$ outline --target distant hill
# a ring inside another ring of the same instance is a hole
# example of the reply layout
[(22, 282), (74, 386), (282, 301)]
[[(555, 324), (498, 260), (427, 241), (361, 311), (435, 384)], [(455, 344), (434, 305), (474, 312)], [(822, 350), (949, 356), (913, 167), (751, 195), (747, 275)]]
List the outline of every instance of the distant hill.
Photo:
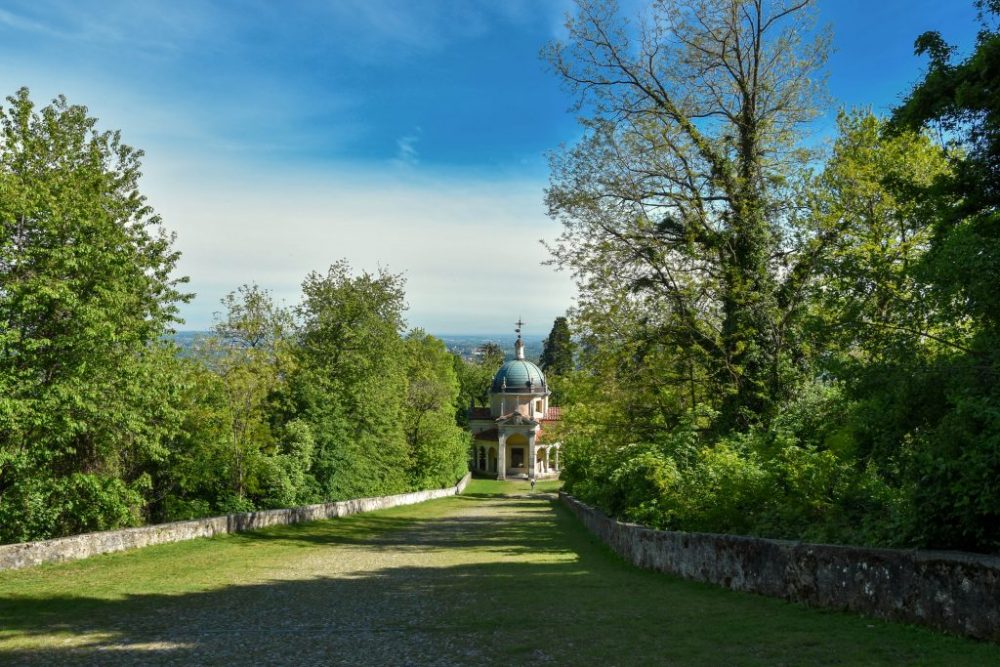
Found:
[[(514, 359), (514, 343), (516, 339), (516, 335), (512, 333), (491, 335), (483, 334), (468, 335), (462, 334), (440, 335), (435, 336), (444, 342), (450, 351), (454, 352), (467, 359), (472, 359), (474, 351), (486, 343), (491, 342), (499, 344), (505, 351), (507, 359)], [(173, 335), (173, 339), (181, 349), (183, 353), (190, 353), (198, 344), (203, 339), (211, 335), (211, 331), (178, 331)], [(538, 335), (523, 335), (525, 346), (525, 357), (529, 360), (537, 362), (542, 352), (544, 336)]]
[(190, 355), (196, 348), (201, 340), (205, 339), (211, 335), (211, 331), (179, 331), (171, 336), (180, 349), (181, 355)]
[[(467, 359), (473, 358), (473, 354), (476, 349), (489, 342), (497, 343), (504, 349), (507, 359), (514, 359), (514, 345), (516, 338), (516, 334), (474, 335), (452, 334), (454, 335), (437, 335), (446, 345), (449, 350), (458, 354)], [(542, 351), (544, 336), (536, 335), (524, 335), (523, 340), (525, 344), (525, 358), (537, 363)]]

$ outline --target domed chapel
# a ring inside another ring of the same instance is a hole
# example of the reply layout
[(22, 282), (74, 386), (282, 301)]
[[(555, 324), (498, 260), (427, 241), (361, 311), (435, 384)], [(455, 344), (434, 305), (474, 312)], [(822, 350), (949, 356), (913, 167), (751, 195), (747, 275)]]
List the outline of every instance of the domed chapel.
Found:
[(556, 478), (559, 473), (559, 443), (549, 441), (545, 434), (560, 417), (560, 409), (549, 405), (549, 392), (544, 374), (538, 366), (525, 359), (521, 329), (524, 323), (519, 320), (516, 327), (515, 359), (505, 362), (496, 373), (491, 383), (489, 407), (469, 407), (469, 426), (474, 438), (473, 468), (478, 472), (495, 475), (497, 479), (516, 478)]

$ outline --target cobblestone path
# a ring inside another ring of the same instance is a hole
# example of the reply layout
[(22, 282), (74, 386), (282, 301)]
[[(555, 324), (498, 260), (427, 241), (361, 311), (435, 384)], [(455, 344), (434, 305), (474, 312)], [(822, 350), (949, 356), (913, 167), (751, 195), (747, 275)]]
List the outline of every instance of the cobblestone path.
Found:
[(777, 601), (680, 581), (629, 567), (598, 545), (550, 495), (503, 496), (471, 495), (340, 520), (158, 547), (71, 564), (0, 575), (0, 664), (435, 665), (599, 665), (1000, 664), (999, 648), (848, 615), (814, 611)]

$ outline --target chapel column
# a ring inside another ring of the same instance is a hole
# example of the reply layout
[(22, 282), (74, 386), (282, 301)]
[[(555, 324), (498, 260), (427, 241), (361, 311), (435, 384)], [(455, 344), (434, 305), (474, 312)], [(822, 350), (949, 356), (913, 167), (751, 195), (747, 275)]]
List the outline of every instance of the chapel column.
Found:
[(535, 443), (536, 433), (532, 431), (529, 435), (529, 467), (528, 472), (529, 478), (537, 477), (536, 463), (536, 447)]
[(497, 479), (502, 480), (506, 478), (506, 436), (502, 434), (499, 438), (499, 446), (497, 456)]

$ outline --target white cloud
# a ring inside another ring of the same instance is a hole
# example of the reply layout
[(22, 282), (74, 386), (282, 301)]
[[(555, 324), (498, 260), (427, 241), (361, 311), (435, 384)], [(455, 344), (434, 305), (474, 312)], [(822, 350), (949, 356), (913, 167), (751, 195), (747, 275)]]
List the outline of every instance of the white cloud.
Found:
[[(136, 3), (131, 0), (108, 0), (101, 5), (50, 0), (10, 0), (0, 11), (0, 38), (10, 34), (27, 43), (0, 49), (0, 85), (6, 94), (27, 83), (39, 105), (64, 92), (71, 103), (87, 103), (102, 129), (122, 128), (125, 142), (146, 149), (142, 190), (178, 237), (182, 274), (190, 275), (197, 300), (183, 309), (188, 328), (206, 328), (223, 295), (244, 283), (256, 281), (290, 303), (297, 302), (302, 277), (343, 257), (358, 269), (386, 268), (407, 275), (410, 324), (441, 333), (504, 331), (519, 313), (542, 330), (571, 303), (571, 279), (541, 265), (547, 255), (537, 239), (554, 236), (559, 230), (544, 214), (541, 181), (490, 175), (505, 169), (492, 163), (469, 165), (469, 173), (434, 169), (436, 145), (427, 145), (417, 117), (401, 116), (385, 128), (363, 113), (369, 92), (363, 86), (331, 85), (336, 76), (278, 66), (281, 54), (266, 47), (289, 44), (329, 70), (354, 67), (358, 60), (408, 62), (414, 53), (437, 52), (487, 32), (547, 21), (564, 0), (494, 2), (490, 0), (445, 0), (435, 4), (388, 0), (352, 0), (308, 5), (295, 13), (280, 4), (248, 0), (240, 11), (209, 3)], [(263, 21), (268, 29), (263, 43), (245, 41)]]
[(198, 299), (185, 309), (186, 328), (207, 328), (222, 296), (242, 283), (257, 282), (288, 303), (298, 302), (300, 282), (309, 271), (322, 270), (344, 257), (357, 269), (374, 270), (381, 266), (406, 276), (410, 324), (442, 333), (506, 330), (507, 321), (519, 313), (543, 329), (569, 306), (573, 291), (570, 278), (541, 264), (548, 257), (538, 239), (554, 237), (558, 230), (543, 212), (541, 182), (491, 181), (374, 169), (322, 173), (244, 170), (221, 164), (188, 165), (147, 159), (146, 193), (170, 229), (178, 233), (177, 247), (183, 254), (179, 270), (190, 277)]
[(49, 36), (63, 36), (60, 32), (46, 24), (0, 8), (0, 24), (10, 29), (38, 33)]
[(397, 139), (397, 153), (394, 161), (397, 165), (404, 166), (415, 166), (420, 162), (416, 145), (419, 140), (419, 134), (411, 134)]

